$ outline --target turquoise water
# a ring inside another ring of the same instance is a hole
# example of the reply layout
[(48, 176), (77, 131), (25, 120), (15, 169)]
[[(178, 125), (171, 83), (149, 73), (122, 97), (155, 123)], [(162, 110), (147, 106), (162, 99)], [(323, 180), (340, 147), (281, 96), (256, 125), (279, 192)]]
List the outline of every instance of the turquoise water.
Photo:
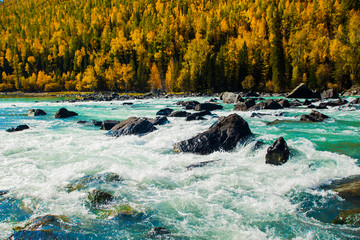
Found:
[[(106, 132), (96, 127), (78, 124), (78, 120), (124, 120), (131, 116), (144, 117), (154, 117), (157, 111), (166, 107), (181, 110), (174, 103), (182, 99), (131, 100), (135, 104), (123, 106), (121, 101), (97, 102), (59, 103), (57, 99), (3, 98), (0, 102), (0, 190), (11, 190), (0, 198), (0, 238), (10, 237), (15, 226), (23, 226), (31, 219), (48, 214), (66, 216), (68, 225), (55, 231), (59, 238), (76, 239), (148, 239), (147, 233), (154, 227), (164, 227), (172, 232), (165, 239), (359, 239), (360, 229), (346, 225), (338, 225), (330, 223), (344, 207), (343, 202), (332, 192), (318, 189), (318, 186), (336, 178), (341, 178), (360, 173), (358, 162), (360, 158), (359, 146), (360, 112), (358, 108), (338, 107), (320, 111), (332, 118), (324, 123), (299, 123), (300, 115), (312, 111), (306, 108), (298, 108), (259, 111), (270, 115), (259, 118), (251, 117), (251, 112), (235, 112), (246, 120), (255, 136), (247, 145), (238, 145), (233, 152), (218, 152), (205, 156), (190, 154), (176, 154), (171, 149), (175, 143), (189, 138), (207, 129), (216, 121), (218, 116), (226, 116), (234, 112), (232, 104), (223, 104), (224, 110), (212, 111), (217, 116), (206, 116), (207, 120), (187, 122), (182, 118), (169, 118), (170, 123), (158, 126), (158, 130), (144, 136), (124, 136), (117, 138), (106, 137)], [(129, 205), (137, 214), (119, 217), (102, 217), (87, 205), (88, 189), (68, 193), (65, 189), (66, 185), (83, 176), (113, 171), (125, 180), (120, 183), (103, 186), (116, 197), (116, 205)], [(291, 149), (291, 156), (288, 162), (281, 166), (265, 165), (266, 147), (280, 136), (284, 137)], [(56, 119), (52, 116), (62, 107), (77, 112), (78, 116), (67, 119)], [(208, 166), (187, 171), (185, 166), (207, 160), (219, 160)], [(26, 111), (32, 108), (44, 109), (49, 115), (37, 117), (27, 117)], [(20, 132), (8, 133), (4, 129), (27, 123), (31, 129)], [(257, 150), (252, 148), (258, 139), (267, 145)], [(210, 98), (187, 98), (202, 103)], [(276, 119), (281, 120), (278, 124), (266, 125)]]

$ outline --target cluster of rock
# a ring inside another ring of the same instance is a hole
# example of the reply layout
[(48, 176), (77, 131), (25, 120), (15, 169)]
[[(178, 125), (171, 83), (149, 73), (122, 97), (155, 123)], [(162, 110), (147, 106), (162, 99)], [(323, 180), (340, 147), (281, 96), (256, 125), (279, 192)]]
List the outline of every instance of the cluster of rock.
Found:
[(138, 94), (138, 93), (134, 95), (130, 94), (121, 94), (114, 92), (94, 92), (96, 93), (82, 94), (73, 94), (64, 96), (62, 95), (57, 95), (57, 97), (72, 97), (75, 99), (67, 100), (65, 101), (70, 102), (82, 102), (95, 101), (99, 102), (106, 101), (120, 101), (141, 100), (145, 99), (166, 98), (190, 97), (200, 97), (213, 96), (213, 95), (202, 93), (177, 94), (167, 94), (163, 92), (151, 92), (142, 94)]
[[(120, 203), (117, 197), (112, 194), (111, 191), (105, 190), (108, 186), (114, 187), (114, 185), (123, 183), (124, 179), (115, 173), (108, 172), (91, 175), (88, 175), (78, 179), (72, 180), (64, 189), (69, 193), (75, 191), (86, 191), (88, 195), (85, 205), (95, 214), (100, 218), (107, 219), (132, 221), (137, 222), (144, 219), (145, 216), (143, 212), (133, 208), (129, 205)], [(14, 232), (9, 239), (69, 239), (67, 238), (73, 239), (67, 233), (74, 231), (79, 232), (72, 228), (78, 224), (72, 219), (63, 215), (58, 215), (46, 214), (44, 215), (35, 217), (26, 222), (23, 226), (18, 226), (14, 228)], [(171, 231), (163, 227), (154, 227), (147, 232), (146, 236), (152, 238), (157, 238), (163, 236), (171, 237)], [(79, 233), (79, 237), (91, 237), (89, 234), (83, 235)]]

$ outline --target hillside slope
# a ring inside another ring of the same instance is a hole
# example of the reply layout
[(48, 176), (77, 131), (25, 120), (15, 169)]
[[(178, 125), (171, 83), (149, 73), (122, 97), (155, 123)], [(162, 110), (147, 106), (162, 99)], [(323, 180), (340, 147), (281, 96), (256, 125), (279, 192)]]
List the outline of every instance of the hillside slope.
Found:
[(347, 88), (360, 81), (360, 3), (356, 0), (215, 0), (137, 0), (133, 1), (117, 0), (48, 0), (4, 1), (0, 6), (0, 91), (22, 90), (27, 91), (47, 91), (70, 90), (88, 91), (97, 90), (126, 90), (143, 91), (147, 90), (184, 91), (216, 91), (249, 89), (263, 91), (287, 91), (303, 81), (312, 88), (323, 89), (330, 87)]

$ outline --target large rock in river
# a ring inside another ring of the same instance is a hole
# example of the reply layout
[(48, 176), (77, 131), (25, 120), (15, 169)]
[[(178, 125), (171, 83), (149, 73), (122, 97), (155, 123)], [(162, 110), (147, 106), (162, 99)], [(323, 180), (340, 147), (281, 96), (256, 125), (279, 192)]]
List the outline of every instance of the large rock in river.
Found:
[(153, 123), (151, 123), (148, 119), (144, 118), (131, 117), (114, 126), (107, 134), (114, 137), (118, 137), (122, 135), (143, 135), (152, 131), (156, 130), (156, 128)]
[(289, 158), (289, 149), (286, 142), (283, 137), (281, 137), (275, 141), (267, 150), (266, 159), (266, 164), (279, 165), (281, 165), (285, 163)]
[(207, 131), (203, 132), (192, 138), (175, 144), (174, 149), (175, 152), (190, 152), (198, 154), (209, 154), (213, 152), (222, 150), (229, 151), (234, 149), (239, 141), (252, 134), (247, 122), (243, 118), (236, 114), (232, 114), (227, 117), (220, 118), (218, 122), (211, 127)]
[(300, 119), (300, 121), (315, 122), (323, 122), (324, 120), (329, 118), (330, 117), (326, 115), (314, 110), (312, 110), (312, 112), (308, 115), (303, 114)]
[(237, 103), (239, 98), (240, 98), (242, 97), (238, 94), (231, 92), (223, 92), (220, 96), (220, 100), (223, 100), (224, 103), (228, 103), (229, 104), (233, 103)]
[(31, 109), (27, 111), (27, 115), (31, 117), (36, 116), (46, 115), (47, 114), (44, 110), (38, 109)]
[(287, 97), (288, 98), (313, 98), (314, 96), (313, 92), (305, 85), (307, 84), (302, 83), (294, 89)]
[(339, 98), (339, 96), (338, 92), (334, 89), (329, 89), (321, 93), (321, 98), (326, 99), (335, 99)]
[(63, 108), (59, 109), (55, 114), (54, 117), (57, 118), (66, 118), (75, 116), (79, 115), (75, 112), (71, 111), (69, 111), (65, 108)]
[(22, 131), (30, 128), (29, 127), (28, 125), (20, 125), (18, 126), (14, 128), (14, 127), (7, 129), (6, 128), (6, 132), (15, 132)]

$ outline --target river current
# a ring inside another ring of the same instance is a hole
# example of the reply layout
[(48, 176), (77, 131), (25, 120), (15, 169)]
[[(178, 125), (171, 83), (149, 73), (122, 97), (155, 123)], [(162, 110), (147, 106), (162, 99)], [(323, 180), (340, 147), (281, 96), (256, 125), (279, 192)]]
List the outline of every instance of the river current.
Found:
[[(321, 123), (299, 122), (300, 115), (312, 111), (305, 107), (276, 110), (264, 110), (257, 112), (268, 114), (260, 117), (251, 117), (253, 112), (233, 112), (233, 104), (222, 104), (225, 109), (213, 111), (213, 116), (205, 116), (206, 120), (186, 122), (184, 118), (169, 118), (168, 124), (157, 126), (157, 130), (143, 136), (122, 136), (115, 138), (106, 136), (106, 132), (97, 127), (76, 123), (81, 120), (124, 120), (131, 116), (155, 118), (157, 110), (168, 107), (179, 111), (182, 107), (174, 104), (180, 100), (194, 100), (205, 102), (210, 98), (163, 98), (148, 100), (129, 100), (134, 105), (123, 105), (123, 101), (99, 102), (58, 102), (54, 99), (30, 98), (0, 98), (0, 191), (10, 191), (0, 197), (0, 240), (12, 236), (15, 227), (24, 225), (35, 217), (49, 214), (67, 217), (68, 226), (59, 230), (62, 237), (66, 239), (150, 239), (149, 231), (155, 227), (164, 227), (172, 233), (158, 238), (163, 239), (360, 239), (360, 229), (352, 226), (333, 224), (332, 220), (340, 213), (342, 200), (333, 192), (322, 190), (319, 186), (332, 180), (360, 174), (359, 162), (360, 156), (360, 107), (335, 107), (320, 111), (332, 118)], [(236, 113), (247, 121), (255, 137), (246, 144), (240, 144), (232, 152), (217, 152), (204, 156), (186, 153), (173, 153), (173, 145), (208, 129), (221, 116), (227, 116)], [(73, 181), (88, 175), (101, 174), (107, 172), (116, 173), (124, 179), (120, 184), (107, 184), (106, 189), (116, 197), (118, 205), (127, 206), (134, 214), (121, 217), (103, 217), (88, 207), (88, 190), (66, 192), (65, 187)], [(290, 149), (290, 159), (284, 165), (274, 166), (265, 164), (266, 149), (280, 136), (284, 137)], [(62, 107), (77, 112), (78, 116), (65, 119), (56, 119), (52, 116)], [(46, 116), (28, 117), (25, 112), (32, 108), (38, 108), (47, 111)], [(200, 168), (186, 169), (187, 165), (216, 159), (212, 164)], [(4, 130), (26, 123), (31, 129), (10, 133)], [(266, 145), (254, 151), (256, 141), (263, 141)], [(285, 120), (273, 125), (265, 125), (276, 119)]]

